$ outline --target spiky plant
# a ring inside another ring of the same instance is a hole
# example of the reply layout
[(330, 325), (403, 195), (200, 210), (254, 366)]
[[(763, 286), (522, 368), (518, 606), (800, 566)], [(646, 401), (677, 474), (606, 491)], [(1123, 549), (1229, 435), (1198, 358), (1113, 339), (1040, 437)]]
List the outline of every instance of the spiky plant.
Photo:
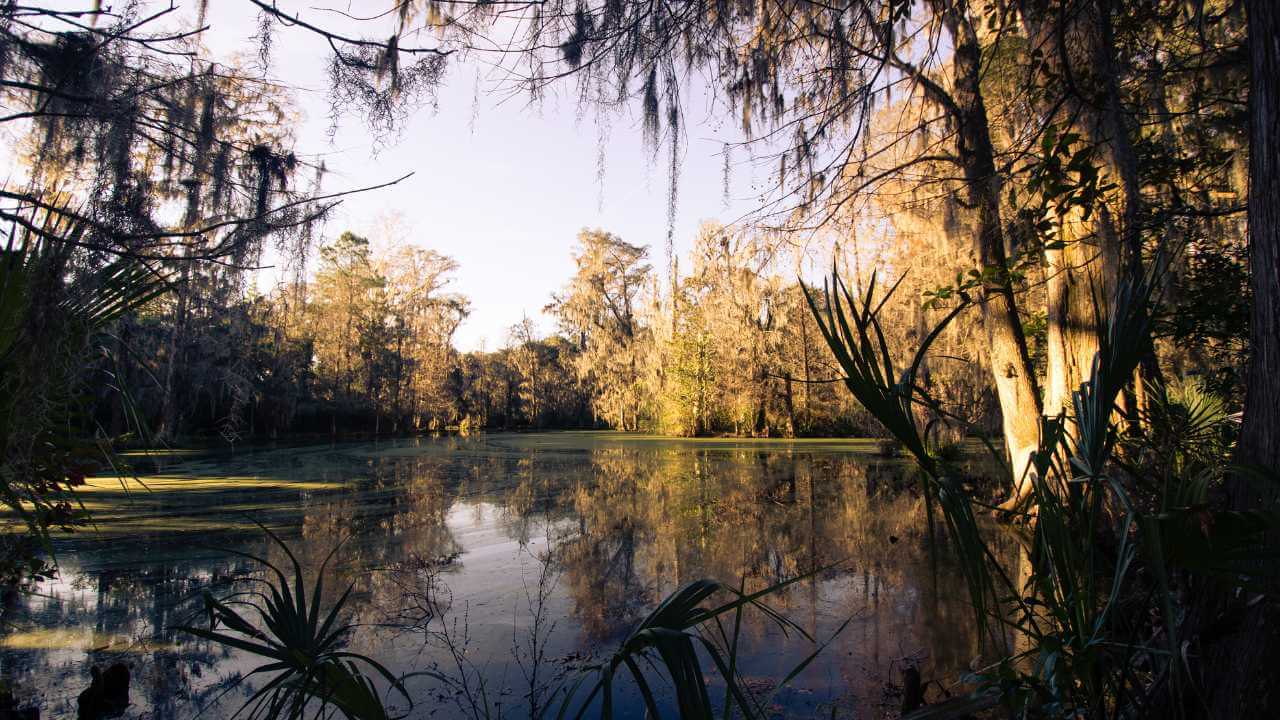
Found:
[[(737, 657), (743, 612), (751, 607), (763, 613), (785, 632), (793, 631), (813, 642), (804, 630), (763, 603), (763, 598), (814, 574), (808, 573), (748, 594), (708, 579), (693, 580), (668, 596), (623, 640), (617, 650), (599, 664), (586, 669), (566, 691), (557, 718), (594, 716), (608, 720), (614, 717), (614, 694), (620, 671), (624, 669), (642, 697), (647, 717), (663, 718), (654, 689), (656, 680), (664, 676), (675, 692), (677, 717), (687, 720), (710, 719), (716, 715), (699, 649), (710, 659), (715, 672), (725, 686), (725, 696), (720, 704), (723, 717), (766, 718), (769, 702), (762, 702), (743, 686), (737, 675)], [(847, 619), (826, 642), (821, 643), (776, 684), (772, 692), (776, 693), (801, 673), (849, 623)], [(702, 604), (718, 593), (727, 593), (733, 598), (710, 608)], [(732, 625), (727, 630), (720, 618), (732, 613)], [(589, 684), (590, 689), (581, 698), (579, 690)]]
[(933, 343), (953, 320), (970, 305), (970, 297), (962, 291), (958, 295), (960, 302), (926, 335), (910, 360), (902, 366), (895, 362), (879, 320), (879, 313), (901, 282), (901, 278), (880, 297), (876, 298), (877, 276), (874, 272), (861, 298), (854, 295), (833, 266), (831, 278), (824, 283), (821, 298), (802, 282), (802, 289), (822, 335), (843, 372), (845, 387), (884, 427), (917, 463), (930, 539), (934, 536), (936, 505), (941, 507), (945, 527), (967, 561), (961, 565), (981, 629), (986, 630), (987, 611), (997, 594), (988, 558), (989, 552), (978, 533), (975, 516), (960, 482), (932, 449), (929, 439), (932, 422), (922, 426), (917, 409), (922, 407), (948, 421), (966, 425), (965, 420), (948, 412), (915, 381)]
[[(55, 207), (9, 226), (0, 254), (0, 501), (25, 527), (25, 533), (6, 533), (0, 565), (0, 585), (23, 585), (30, 577), (50, 574), (54, 569), (40, 555), (52, 558), (51, 530), (79, 525), (87, 519), (74, 498), (73, 488), (100, 466), (114, 463), (110, 442), (92, 423), (86, 408), (91, 371), (102, 358), (108, 329), (117, 319), (166, 291), (166, 279), (140, 259), (124, 256), (93, 264), (78, 256), (79, 249), (89, 241), (92, 231)], [(125, 394), (117, 381), (102, 382)]]
[[(1099, 348), (1088, 379), (1072, 395), (1071, 413), (1041, 418), (1040, 442), (1030, 465), (1033, 511), (1029, 536), (1019, 538), (1031, 571), (1019, 578), (1011, 564), (994, 554), (977, 519), (982, 504), (970, 496), (930, 451), (912, 408), (920, 404), (939, 414), (942, 407), (914, 382), (931, 341), (968, 303), (963, 301), (928, 335), (904, 371), (895, 367), (879, 324), (874, 275), (863, 298), (855, 298), (834, 270), (821, 302), (806, 288), (810, 307), (852, 393), (908, 451), (920, 467), (926, 501), (939, 503), (951, 542), (967, 580), (978, 625), (1005, 630), (989, 634), (1003, 658), (972, 678), (977, 689), (960, 699), (915, 713), (916, 718), (960, 717), (1000, 702), (1020, 717), (1121, 716), (1151, 706), (1157, 693), (1172, 699), (1165, 707), (1180, 707), (1186, 685), (1176, 621), (1187, 611), (1174, 587), (1177, 577), (1190, 573), (1247, 584), (1258, 567), (1256, 540), (1280, 522), (1272, 511), (1235, 512), (1210, 506), (1208, 487), (1222, 479), (1226, 463), (1185, 462), (1185, 458), (1224, 457), (1222, 404), (1193, 391), (1178, 409), (1158, 406), (1147, 427), (1164, 423), (1177, 442), (1159, 441), (1155, 434), (1125, 438), (1120, 426), (1141, 426), (1123, 415), (1118, 399), (1149, 347), (1153, 277), (1127, 278), (1108, 304), (1098, 303)], [(1147, 610), (1158, 607), (1160, 622), (1155, 626)]]
[(235, 715), (247, 712), (249, 720), (286, 718), (296, 720), (311, 714), (314, 718), (328, 717), (334, 709), (350, 720), (386, 720), (390, 717), (368, 673), (373, 672), (413, 705), (402, 682), (379, 663), (368, 656), (343, 650), (353, 628), (342, 616), (353, 586), (349, 586), (327, 610), (323, 610), (324, 574), (341, 546), (333, 548), (317, 571), (309, 594), (299, 559), (278, 535), (262, 526), (269, 539), (284, 552), (290, 566), (289, 574), (267, 560), (249, 553), (231, 551), (268, 569), (273, 578), (257, 582), (264, 589), (242, 591), (220, 598), (205, 590), (204, 600), (209, 620), (208, 627), (181, 626), (175, 629), (250, 654), (264, 661), (242, 679), (263, 675), (265, 683), (253, 692)]

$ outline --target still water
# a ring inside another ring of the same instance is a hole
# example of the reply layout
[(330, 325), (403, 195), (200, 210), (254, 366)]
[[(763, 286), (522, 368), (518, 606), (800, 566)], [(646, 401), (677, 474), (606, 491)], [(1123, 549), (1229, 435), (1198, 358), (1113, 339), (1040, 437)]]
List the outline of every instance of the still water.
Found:
[[(781, 716), (884, 717), (899, 703), (891, 688), (908, 662), (943, 684), (957, 680), (979, 654), (962, 578), (942, 554), (932, 562), (925, 540), (923, 507), (903, 461), (878, 457), (869, 441), (677, 440), (611, 433), (488, 434), (489, 435), (243, 451), (230, 455), (171, 459), (123, 487), (117, 479), (95, 478), (83, 496), (98, 524), (57, 544), (61, 576), (31, 596), (10, 598), (0, 636), (0, 673), (24, 704), (38, 704), (44, 717), (73, 717), (91, 666), (126, 662), (134, 674), (128, 718), (228, 718), (263, 679), (234, 684), (256, 665), (250, 657), (177, 632), (174, 626), (201, 623), (201, 590), (229, 593), (237, 579), (261, 574), (261, 567), (233, 551), (286, 560), (255, 523), (267, 525), (283, 536), (310, 573), (341, 543), (324, 576), (330, 602), (350, 585), (351, 649), (378, 658), (397, 675), (429, 670), (451, 677), (452, 687), (420, 675), (407, 681), (414, 707), (391, 695), (392, 704), (416, 717), (528, 716), (531, 696), (541, 704), (584, 663), (612, 649), (664, 595), (703, 576), (752, 590), (819, 568), (827, 569), (772, 596), (768, 602), (827, 648), (788, 687), (766, 699), (773, 684), (813, 651), (813, 641), (748, 612), (739, 657), (740, 676)], [(640, 718), (642, 707), (622, 687), (621, 715)]]

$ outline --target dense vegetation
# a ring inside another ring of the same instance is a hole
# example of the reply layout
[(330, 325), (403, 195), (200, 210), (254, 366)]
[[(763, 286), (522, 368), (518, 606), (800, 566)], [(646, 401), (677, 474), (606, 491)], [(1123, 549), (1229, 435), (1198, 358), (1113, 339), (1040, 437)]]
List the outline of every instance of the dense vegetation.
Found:
[[(1024, 717), (1267, 716), (1280, 702), (1267, 676), (1277, 656), (1275, 468), (1280, 467), (1280, 210), (1280, 14), (1270, 0), (1114, 3), (1103, 0), (860, 2), (401, 2), (386, 14), (346, 22), (376, 40), (254, 0), (260, 18), (258, 64), (227, 68), (202, 55), (203, 11), (192, 30), (165, 26), (170, 10), (0, 6), (1, 122), (21, 151), (22, 180), (0, 189), (8, 228), (0, 311), (5, 501), (29, 533), (5, 535), (8, 584), (55, 571), (42, 561), (51, 530), (81, 523), (73, 488), (122, 442), (217, 434), (229, 441), (288, 432), (404, 432), (443, 427), (602, 426), (683, 433), (800, 434), (885, 429), (918, 462), (930, 526), (965, 560), (975, 618), (1006, 658), (976, 677), (973, 698)], [(293, 148), (288, 91), (268, 79), (276, 32), (318, 33), (329, 40), (333, 103), (364, 111), (373, 131), (390, 132), (456, 58), (494, 52), (516, 85), (533, 93), (574, 81), (585, 109), (605, 113), (634, 101), (654, 149), (668, 149), (673, 213), (684, 134), (682, 94), (698, 80), (741, 117), (751, 161), (770, 174), (772, 195), (751, 223), (702, 229), (683, 273), (667, 237), (664, 267), (654, 271), (648, 249), (597, 230), (579, 235), (575, 274), (549, 304), (560, 334), (541, 339), (523, 322), (498, 352), (461, 355), (450, 344), (468, 302), (447, 289), (454, 262), (424, 247), (313, 234), (336, 198), (322, 193), (323, 169)], [(973, 516), (989, 507), (945, 463), (944, 442), (967, 434), (992, 439), (1009, 470), (1002, 511), (1028, 526), (1022, 574), (996, 559)], [(289, 260), (291, 277), (263, 297), (248, 292), (250, 272), (270, 246)], [(834, 267), (824, 293), (799, 282), (812, 260)]]
[[(559, 321), (561, 333), (543, 338), (528, 318), (511, 327), (500, 350), (460, 353), (451, 340), (468, 313), (468, 300), (448, 290), (456, 262), (416, 245), (387, 246), (347, 233), (319, 248), (315, 273), (304, 282), (283, 284), (264, 296), (252, 292), (230, 300), (206, 294), (193, 284), (190, 296), (154, 302), (120, 323), (118, 341), (135, 351), (119, 370), (140, 418), (172, 439), (241, 440), (301, 433), (335, 435), (414, 432), (452, 428), (607, 427), (691, 434), (783, 435), (867, 432), (871, 425), (846, 395), (828, 381), (833, 371), (798, 283), (756, 271), (761, 244), (709, 225), (698, 238), (693, 272), (678, 283), (674, 295), (660, 293), (645, 250), (601, 231), (583, 231), (576, 256), (577, 274), (547, 308)], [(97, 412), (113, 436), (128, 429), (112, 397), (104, 397)], [(185, 303), (180, 331), (173, 322), (177, 302)], [(151, 381), (172, 374), (171, 384)]]

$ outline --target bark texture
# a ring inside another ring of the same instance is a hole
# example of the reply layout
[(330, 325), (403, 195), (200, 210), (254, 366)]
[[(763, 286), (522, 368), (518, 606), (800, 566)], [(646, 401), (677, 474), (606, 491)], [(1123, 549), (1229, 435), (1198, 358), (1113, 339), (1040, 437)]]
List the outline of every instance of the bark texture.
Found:
[[(1273, 0), (1246, 0), (1251, 66), (1249, 105), (1250, 139), (1250, 183), (1248, 201), (1249, 242), (1253, 301), (1251, 316), (1251, 346), (1243, 426), (1237, 452), (1238, 463), (1258, 466), (1274, 473), (1280, 470), (1280, 4)], [(1211, 718), (1260, 718), (1280, 715), (1280, 688), (1276, 684), (1280, 654), (1275, 581), (1266, 593), (1227, 598), (1221, 614), (1233, 619), (1224, 638), (1205, 638), (1211, 645), (1205, 657), (1207, 708)], [(1276, 508), (1277, 484), (1237, 473), (1228, 488), (1232, 505), (1239, 510)], [(1265, 541), (1263, 552), (1276, 548), (1278, 539), (1274, 531)]]
[[(1250, 180), (1248, 212), (1250, 260), (1253, 297), (1251, 320), (1251, 353), (1248, 370), (1248, 384), (1241, 439), (1238, 450), (1240, 461), (1280, 470), (1280, 5), (1273, 0), (1246, 0), (1252, 69), (1249, 104), (1250, 124)], [(1252, 507), (1275, 500), (1274, 485), (1237, 478), (1233, 493), (1238, 507)]]
[[(1099, 183), (1119, 186), (1119, 195), (1094, 202), (1087, 217), (1083, 207), (1073, 206), (1062, 215), (1057, 234), (1062, 248), (1045, 250), (1047, 303), (1046, 378), (1045, 411), (1051, 414), (1070, 409), (1071, 392), (1087, 379), (1098, 347), (1095, 308), (1107, 306), (1116, 286), (1124, 255), (1133, 264), (1140, 256), (1136, 217), (1141, 203), (1135, 159), (1115, 78), (1114, 46), (1108, 0), (1024, 0), (1019, 6), (1026, 34), (1045, 59), (1039, 77), (1043, 90), (1037, 103), (1043, 124), (1076, 133), (1083, 139), (1079, 147), (1093, 147), (1101, 174)], [(1108, 200), (1116, 206), (1114, 212), (1105, 204)]]
[(1014, 293), (1006, 271), (1008, 264), (999, 210), (999, 180), (996, 172), (989, 123), (981, 89), (981, 49), (965, 3), (957, 2), (944, 5), (943, 18), (954, 41), (954, 85), (952, 93), (958, 133), (958, 153), (964, 174), (968, 203), (975, 213), (974, 251), (981, 270), (997, 272), (988, 275), (982, 289), (980, 304), (988, 345), (988, 353), (1002, 415), (1002, 427), (1015, 485), (1015, 497), (1023, 497), (1029, 457), (1039, 443), (1040, 397)]

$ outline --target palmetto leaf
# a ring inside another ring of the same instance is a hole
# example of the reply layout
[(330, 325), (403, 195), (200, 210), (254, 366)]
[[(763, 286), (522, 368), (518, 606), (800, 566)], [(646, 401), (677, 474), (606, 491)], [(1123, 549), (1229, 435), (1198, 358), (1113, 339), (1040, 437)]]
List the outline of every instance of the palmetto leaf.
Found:
[[(661, 715), (650, 677), (641, 663), (656, 671), (660, 669), (675, 692), (676, 709), (680, 718), (712, 718), (714, 713), (699, 650), (711, 659), (717, 673), (726, 686), (725, 716), (731, 716), (731, 708), (746, 718), (766, 717), (764, 710), (741, 684), (736, 674), (737, 640), (728, 643), (727, 651), (708, 640), (700, 630), (727, 613), (734, 613), (738, 619), (744, 608), (753, 607), (761, 611), (786, 632), (793, 630), (809, 639), (803, 629), (781, 616), (762, 602), (764, 597), (828, 569), (824, 567), (748, 594), (737, 591), (713, 580), (701, 579), (688, 583), (666, 597), (622, 642), (618, 650), (596, 668), (596, 680), (583, 699), (578, 697), (583, 677), (567, 688), (557, 717), (587, 717), (599, 697), (599, 717), (613, 718), (613, 692), (616, 672), (624, 667), (638, 689), (648, 714), (656, 719)], [(824, 642), (779, 683), (778, 688), (790, 682), (827, 646)], [(709, 608), (702, 604), (720, 591), (733, 595), (733, 599)], [(847, 621), (836, 634), (845, 630)], [(576, 703), (577, 713), (571, 712)]]
[[(80, 381), (91, 362), (83, 351), (102, 335), (109, 323), (168, 289), (164, 277), (140, 259), (126, 256), (96, 267), (86, 263), (70, 273), (69, 262), (75, 249), (84, 245), (85, 226), (54, 206), (11, 224), (0, 252), (0, 407), (0, 444), (5, 444), (17, 428), (43, 436), (33, 447), (50, 448), (73, 444), (89, 445), (71, 429), (81, 422), (78, 402), (84, 390)], [(44, 552), (57, 563), (50, 536), (50, 517), (67, 518), (58, 507), (78, 501), (69, 488), (32, 481), (30, 473), (7, 461), (0, 470), (0, 502), (25, 522), (28, 534), (39, 542)], [(40, 399), (42, 420), (32, 424), (31, 409), (22, 405), (32, 398)], [(110, 453), (104, 453), (109, 464), (115, 465)], [(94, 442), (94, 451), (103, 449)]]
[[(349, 586), (327, 611), (322, 609), (325, 570), (341, 545), (329, 553), (319, 570), (309, 595), (301, 564), (286, 542), (264, 526), (259, 525), (273, 543), (282, 549), (290, 564), (290, 573), (250, 553), (231, 551), (253, 559), (271, 572), (275, 580), (266, 582), (267, 592), (236, 593), (221, 600), (205, 593), (206, 609), (210, 619), (210, 628), (180, 627), (179, 631), (257, 656), (266, 661), (248, 674), (275, 674), (274, 678), (252, 695), (240, 709), (251, 718), (303, 717), (308, 708), (315, 708), (315, 717), (325, 717), (330, 708), (353, 720), (387, 720), (388, 713), (368, 673), (378, 676), (413, 706), (401, 679), (370, 657), (342, 650), (342, 640), (352, 628), (340, 619), (353, 587)], [(246, 617), (237, 607), (256, 616), (257, 623)], [(228, 632), (216, 631), (219, 624), (227, 628)]]

